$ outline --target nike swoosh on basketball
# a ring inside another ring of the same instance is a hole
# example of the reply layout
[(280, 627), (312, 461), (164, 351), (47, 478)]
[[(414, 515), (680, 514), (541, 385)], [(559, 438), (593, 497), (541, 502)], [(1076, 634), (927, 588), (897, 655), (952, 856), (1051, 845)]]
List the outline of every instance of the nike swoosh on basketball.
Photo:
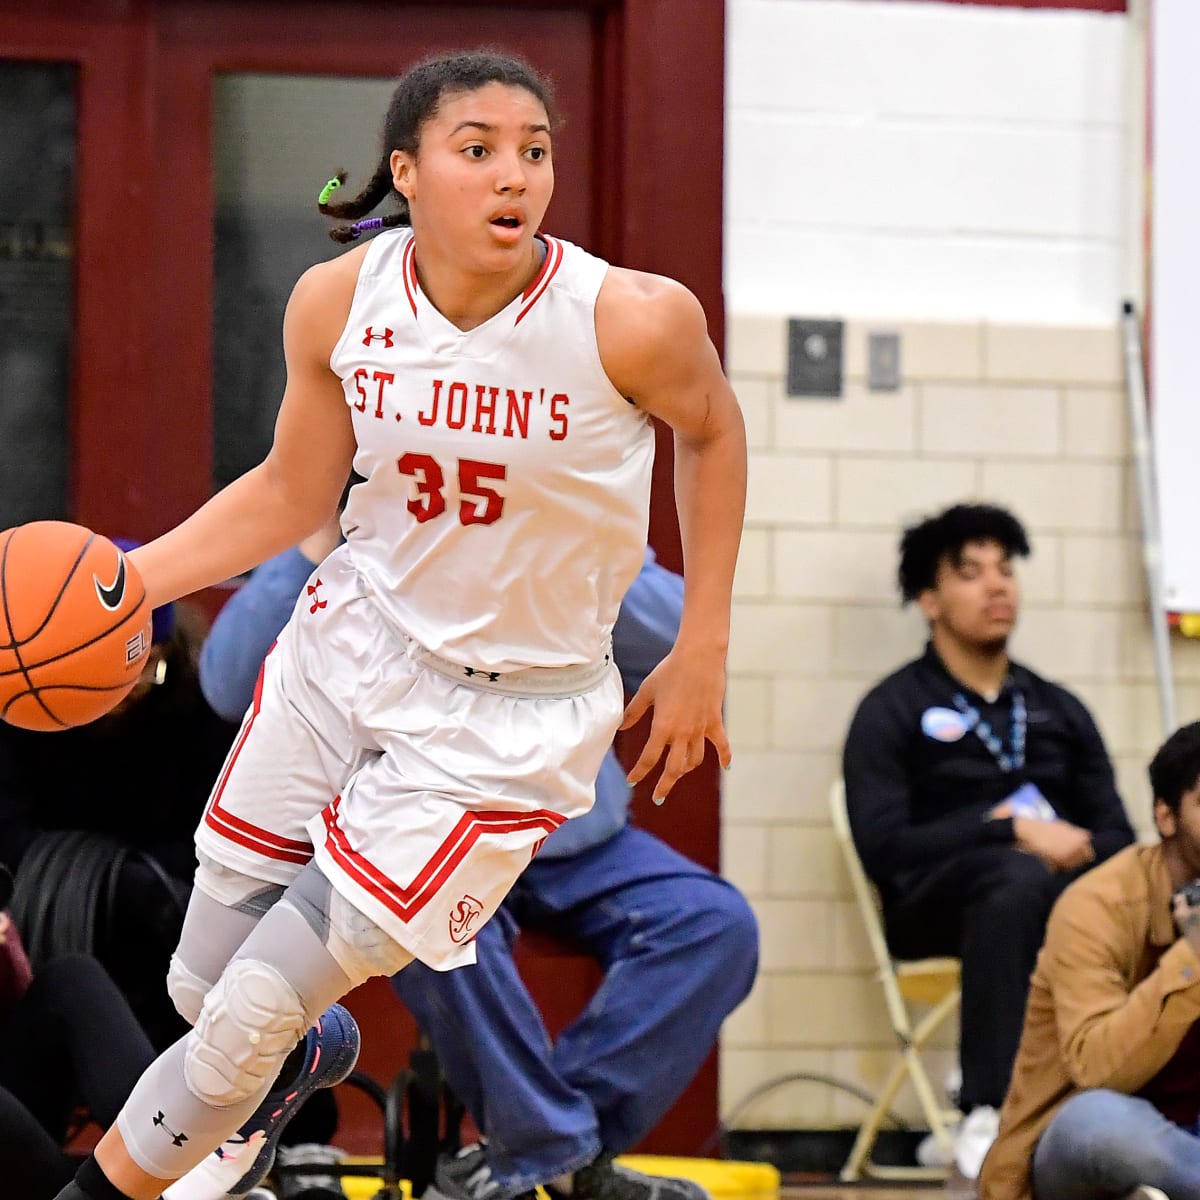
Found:
[(93, 579), (98, 597), (102, 605), (109, 611), (115, 611), (120, 605), (124, 596), (126, 581), (126, 570), (124, 556), (120, 554), (117, 574), (113, 583), (107, 587), (102, 584), (97, 576), (93, 573)]

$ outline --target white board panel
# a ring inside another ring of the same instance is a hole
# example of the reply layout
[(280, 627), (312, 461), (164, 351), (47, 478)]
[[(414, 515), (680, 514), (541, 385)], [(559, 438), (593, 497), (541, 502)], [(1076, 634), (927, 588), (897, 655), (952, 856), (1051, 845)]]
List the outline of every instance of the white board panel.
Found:
[(1152, 381), (1152, 430), (1160, 506), (1165, 604), (1173, 611), (1200, 612), (1200, 134), (1200, 4), (1195, 0), (1155, 0), (1152, 12), (1151, 104), (1152, 108), (1152, 296), (1150, 357)]

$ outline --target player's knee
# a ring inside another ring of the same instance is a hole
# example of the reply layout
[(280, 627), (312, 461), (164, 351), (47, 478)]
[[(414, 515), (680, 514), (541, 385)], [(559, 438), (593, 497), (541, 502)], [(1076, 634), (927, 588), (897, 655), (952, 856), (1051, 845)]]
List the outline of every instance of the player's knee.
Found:
[(274, 967), (253, 959), (234, 959), (204, 1000), (198, 1021), (188, 1041), (185, 1060), (185, 1080), (190, 1091), (204, 1103), (216, 1108), (233, 1107), (268, 1087), (308, 1025), (301, 997)]
[(167, 991), (177, 1011), (193, 1027), (199, 1019), (204, 999), (212, 986), (211, 981), (202, 978), (191, 971), (177, 953), (172, 956), (167, 976)]

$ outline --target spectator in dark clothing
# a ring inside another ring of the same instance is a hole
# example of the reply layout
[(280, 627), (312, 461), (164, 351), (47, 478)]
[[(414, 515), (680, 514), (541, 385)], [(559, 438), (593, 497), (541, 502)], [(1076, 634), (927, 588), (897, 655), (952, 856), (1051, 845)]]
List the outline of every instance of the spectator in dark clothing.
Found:
[(155, 610), (153, 648), (141, 680), (118, 709), (91, 724), (51, 733), (29, 731), (0, 723), (0, 860), (12, 865), (18, 879), (13, 909), (36, 971), (64, 951), (92, 953), (103, 963), (127, 997), (156, 1048), (167, 1046), (187, 1030), (167, 996), (165, 981), (171, 953), (177, 943), (195, 866), (193, 834), (237, 728), (212, 712), (199, 689), (196, 661), (202, 627), (198, 618), (181, 607)]
[[(154, 1060), (152, 1046), (114, 983), (95, 958), (71, 953), (47, 964), (19, 994), (0, 983), (0, 1091), (0, 1160), (4, 1165), (4, 1194), (7, 1200), (42, 1200), (71, 1181), (79, 1164), (63, 1147), (78, 1105), (85, 1105), (90, 1116), (104, 1127), (111, 1123), (141, 1072)], [(0, 955), (12, 954), (14, 933), (7, 914), (0, 915)]]
[[(3, 1200), (43, 1200), (72, 1181), (79, 1163), (64, 1147), (78, 1112), (107, 1129), (133, 1086), (155, 1056), (149, 1040), (110, 976), (93, 957), (74, 953), (59, 957), (34, 974), (9, 913), (0, 911), (0, 1164), (3, 1168)], [(185, 1178), (166, 1191), (163, 1200), (219, 1200), (221, 1184), (202, 1186), (193, 1178)], [(11, 886), (11, 876), (0, 866), (0, 887)], [(230, 1184), (241, 1174), (235, 1162), (228, 1169)]]
[(1062, 890), (1079, 874), (1131, 843), (1134, 835), (1115, 787), (1113, 769), (1095, 722), (1077, 697), (1008, 658), (1006, 642), (1018, 616), (1019, 590), (1012, 559), (1030, 553), (1024, 528), (1009, 512), (987, 505), (957, 505), (906, 530), (901, 543), (900, 587), (904, 602), (916, 600), (929, 622), (930, 640), (923, 655), (877, 684), (860, 703), (846, 738), (843, 767), (851, 829), (865, 868), (879, 889), (890, 950), (901, 960), (949, 954), (962, 959), (961, 1108), (967, 1114), (956, 1138), (955, 1159), (961, 1173), (973, 1179), (995, 1134), (1021, 1031), (1028, 986), (1051, 907)]

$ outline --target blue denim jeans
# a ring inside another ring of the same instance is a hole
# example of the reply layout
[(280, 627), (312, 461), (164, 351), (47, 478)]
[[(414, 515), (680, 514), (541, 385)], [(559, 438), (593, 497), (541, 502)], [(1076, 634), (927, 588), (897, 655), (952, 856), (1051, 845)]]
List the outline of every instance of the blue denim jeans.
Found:
[[(488, 1138), (488, 1166), (508, 1197), (585, 1165), (602, 1149), (619, 1154), (635, 1144), (658, 1122), (704, 1062), (724, 1019), (748, 993), (756, 972), (758, 942), (755, 918), (740, 892), (644, 831), (627, 827), (605, 842), (566, 859), (535, 859), (516, 883), (501, 909), (476, 937), (477, 965), (439, 973), (415, 961), (391, 979), (393, 988), (430, 1039), (448, 1082)], [(596, 958), (605, 976), (587, 1008), (552, 1044), (537, 1008), (518, 973), (511, 953), (516, 932), (526, 925), (558, 935)]]
[(1034, 1200), (1118, 1200), (1140, 1185), (1156, 1186), (1172, 1200), (1200, 1200), (1200, 1136), (1169, 1121), (1149, 1101), (1105, 1089), (1093, 1089), (1076, 1094), (1063, 1104), (1038, 1142), (1032, 1164)]

